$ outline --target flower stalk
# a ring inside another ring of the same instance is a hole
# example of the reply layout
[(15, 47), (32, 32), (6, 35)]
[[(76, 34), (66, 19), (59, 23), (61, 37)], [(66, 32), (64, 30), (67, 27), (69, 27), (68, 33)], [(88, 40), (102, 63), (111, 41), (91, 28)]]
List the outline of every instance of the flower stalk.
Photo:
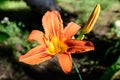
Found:
[(76, 64), (73, 58), (72, 61), (72, 62), (75, 69), (78, 75), (80, 80), (82, 80), (82, 77)]

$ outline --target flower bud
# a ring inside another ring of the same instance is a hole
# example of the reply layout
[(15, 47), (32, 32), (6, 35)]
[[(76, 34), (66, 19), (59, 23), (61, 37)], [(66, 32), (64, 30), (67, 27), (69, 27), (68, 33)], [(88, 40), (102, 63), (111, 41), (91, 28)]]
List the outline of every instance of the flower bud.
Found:
[(100, 6), (101, 5), (97, 4), (89, 18), (87, 22), (83, 28), (82, 31), (83, 34), (85, 34), (89, 33), (92, 29), (99, 15), (100, 11)]

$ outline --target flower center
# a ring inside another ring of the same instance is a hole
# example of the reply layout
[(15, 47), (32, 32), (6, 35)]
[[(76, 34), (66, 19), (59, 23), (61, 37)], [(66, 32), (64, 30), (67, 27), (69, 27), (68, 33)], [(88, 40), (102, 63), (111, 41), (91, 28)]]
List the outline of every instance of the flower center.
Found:
[(64, 42), (65, 41), (60, 40), (59, 38), (55, 36), (55, 38), (54, 36), (48, 44), (48, 47), (47, 52), (52, 55), (54, 55), (58, 53), (61, 53), (66, 51), (68, 47)]

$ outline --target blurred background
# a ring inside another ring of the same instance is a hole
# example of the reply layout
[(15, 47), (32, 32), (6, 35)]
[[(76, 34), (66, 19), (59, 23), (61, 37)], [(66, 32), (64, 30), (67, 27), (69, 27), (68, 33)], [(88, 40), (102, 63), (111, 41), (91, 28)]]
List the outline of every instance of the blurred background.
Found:
[[(54, 80), (79, 80), (79, 79), (78, 75), (73, 65), (73, 71), (69, 74), (64, 74), (59, 66), (58, 62), (56, 57), (39, 65), (33, 66), (27, 65), (23, 63), (18, 62), (18, 59), (20, 55), (24, 54), (29, 50), (37, 45), (37, 43), (35, 42), (29, 42), (28, 43), (27, 38), (32, 29), (37, 29), (43, 31), (42, 25), (41, 22), (42, 17), (48, 9), (49, 10), (54, 10), (54, 9), (60, 12), (62, 18), (65, 26), (71, 21), (75, 22), (81, 26), (82, 27), (84, 26), (97, 3), (101, 5), (101, 11), (98, 19), (93, 29), (90, 33), (85, 36), (85, 40), (88, 40), (93, 42), (95, 46), (95, 50), (79, 55), (72, 55), (83, 79), (84, 80), (120, 80), (120, 0), (65, 0), (12, 0), (0, 0), (0, 80)], [(79, 31), (75, 36), (75, 37), (79, 36)]]

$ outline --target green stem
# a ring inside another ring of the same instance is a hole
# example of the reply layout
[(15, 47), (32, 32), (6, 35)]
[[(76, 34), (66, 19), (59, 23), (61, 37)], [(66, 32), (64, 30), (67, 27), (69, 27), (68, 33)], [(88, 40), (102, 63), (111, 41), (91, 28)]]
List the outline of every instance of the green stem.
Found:
[(74, 60), (72, 58), (72, 62), (74, 66), (76, 71), (78, 74), (80, 80), (82, 80), (82, 76), (81, 76), (77, 66)]
[(80, 31), (80, 35), (76, 38), (78, 39), (83, 40), (85, 36), (82, 31)]
[[(78, 75), (80, 80), (82, 80), (82, 76), (81, 75), (75, 62), (73, 58), (72, 57), (72, 62)], [(80, 31), (80, 35), (76, 38), (82, 40), (83, 40), (85, 36), (84, 35), (82, 32), (83, 31)]]

